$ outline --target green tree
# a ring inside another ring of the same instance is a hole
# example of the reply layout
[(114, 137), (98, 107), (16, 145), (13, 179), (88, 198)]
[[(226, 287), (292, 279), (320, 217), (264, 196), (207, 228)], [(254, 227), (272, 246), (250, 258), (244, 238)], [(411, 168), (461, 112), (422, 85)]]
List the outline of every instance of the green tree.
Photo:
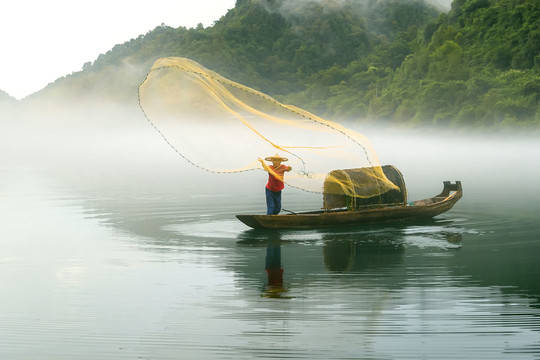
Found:
[(453, 41), (447, 41), (439, 47), (430, 55), (429, 76), (439, 81), (454, 80), (462, 80), (466, 78), (465, 66), (464, 66), (462, 57), (463, 51), (459, 45)]

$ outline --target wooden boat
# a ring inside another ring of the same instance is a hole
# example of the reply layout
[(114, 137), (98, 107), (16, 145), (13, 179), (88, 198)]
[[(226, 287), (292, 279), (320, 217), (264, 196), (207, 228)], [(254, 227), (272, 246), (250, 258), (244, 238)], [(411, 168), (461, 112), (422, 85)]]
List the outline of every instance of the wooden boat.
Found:
[(460, 180), (453, 183), (449, 181), (443, 181), (444, 186), (442, 192), (434, 197), (410, 202), (406, 202), (406, 192), (401, 174), (396, 168), (387, 165), (383, 168), (386, 173), (392, 171), (402, 182), (396, 181), (389, 175), (389, 179), (396, 184), (399, 183), (400, 191), (396, 191), (402, 195), (401, 202), (371, 204), (367, 203), (360, 204), (354, 208), (325, 209), (314, 211), (275, 215), (235, 215), (239, 220), (248, 226), (257, 229), (310, 229), (326, 227), (356, 225), (367, 223), (413, 220), (431, 218), (447, 211), (462, 197), (462, 186)]

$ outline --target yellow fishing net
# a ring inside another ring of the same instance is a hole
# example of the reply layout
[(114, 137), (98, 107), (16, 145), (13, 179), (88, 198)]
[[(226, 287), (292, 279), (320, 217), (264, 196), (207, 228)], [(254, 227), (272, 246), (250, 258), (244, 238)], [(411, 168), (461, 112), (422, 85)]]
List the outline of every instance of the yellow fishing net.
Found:
[[(203, 170), (216, 173), (235, 173), (254, 170), (263, 170), (259, 160), (277, 154), (288, 159), (285, 164), (292, 167), (292, 171), (285, 173), (285, 183), (290, 186), (312, 192), (323, 192), (323, 182), (334, 182), (336, 186), (327, 186), (328, 191), (336, 191), (350, 196), (366, 198), (382, 194), (397, 187), (388, 180), (382, 171), (374, 149), (367, 138), (334, 122), (325, 120), (294, 106), (282, 104), (271, 97), (255, 90), (227, 79), (189, 59), (173, 57), (157, 60), (139, 87), (139, 103), (147, 119), (175, 151), (189, 163)], [(333, 169), (366, 168), (361, 184), (351, 183), (351, 179), (334, 178), (329, 174)]]

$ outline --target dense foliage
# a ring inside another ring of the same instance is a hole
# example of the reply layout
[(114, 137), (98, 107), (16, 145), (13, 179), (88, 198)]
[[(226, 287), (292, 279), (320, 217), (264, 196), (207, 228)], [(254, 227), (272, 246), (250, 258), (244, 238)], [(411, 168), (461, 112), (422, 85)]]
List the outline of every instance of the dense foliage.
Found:
[(472, 124), (479, 126), (508, 125), (540, 123), (539, 97), (540, 93), (540, 5), (537, 1), (511, 0), (456, 0), (452, 5), (452, 10), (424, 28), (423, 36), (415, 41), (423, 43), (413, 54), (409, 55), (398, 69), (387, 76), (381, 76), (380, 81), (388, 81), (376, 102), (369, 107), (370, 116), (391, 118), (395, 121), (406, 121), (438, 123), (448, 123), (453, 125)]
[(489, 126), (505, 124), (539, 124), (540, 62), (540, 7), (537, 0), (454, 0), (451, 11), (442, 14), (421, 0), (333, 0), (307, 1), (281, 0), (237, 0), (236, 6), (211, 27), (181, 28), (174, 29), (163, 25), (138, 38), (117, 46), (91, 63), (84, 64), (83, 70), (53, 84), (45, 91), (68, 94), (87, 94), (92, 89), (113, 99), (133, 99), (138, 85), (153, 62), (159, 57), (178, 56), (191, 58), (231, 79), (327, 117), (377, 120), (397, 123)]

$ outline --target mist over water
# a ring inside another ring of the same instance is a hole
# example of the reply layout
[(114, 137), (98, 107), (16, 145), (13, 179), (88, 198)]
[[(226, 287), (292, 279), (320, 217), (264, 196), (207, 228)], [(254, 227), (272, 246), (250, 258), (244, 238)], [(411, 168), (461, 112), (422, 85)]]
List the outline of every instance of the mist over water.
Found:
[(506, 206), (515, 204), (519, 206), (536, 201), (535, 190), (536, 184), (540, 178), (540, 172), (535, 159), (540, 150), (536, 135), (528, 136), (521, 133), (484, 134), (480, 132), (456, 133), (441, 131), (405, 131), (401, 132), (391, 131), (387, 135), (384, 130), (376, 130), (371, 137), (375, 144), (382, 163), (391, 162), (402, 171), (413, 195), (430, 184), (442, 179), (451, 180), (462, 180), (467, 195), (464, 200), (476, 203), (491, 203), (495, 195), (504, 202)]
[[(370, 138), (382, 164), (393, 164), (403, 173), (411, 201), (439, 194), (444, 180), (462, 180), (464, 196), (451, 211), (425, 223), (391, 224), (308, 231), (264, 232), (250, 230), (233, 217), (238, 213), (265, 213), (264, 188), (267, 176), (263, 171), (227, 175), (211, 174), (197, 169), (175, 154), (138, 111), (113, 107), (73, 112), (51, 117), (32, 114), (0, 120), (0, 283), (0, 359), (178, 358), (264, 358), (287, 357), (310, 359), (336, 358), (533, 359), (540, 357), (540, 307), (538, 218), (540, 169), (537, 164), (540, 146), (534, 136), (389, 129), (354, 125), (354, 129)], [(284, 207), (293, 211), (317, 209), (322, 205), (322, 196), (288, 188), (283, 193)], [(269, 277), (270, 268), (283, 268), (283, 284), (274, 284)]]
[[(251, 174), (237, 175), (230, 174), (214, 175), (192, 166), (172, 150), (138, 110), (112, 107), (104, 110), (68, 112), (64, 115), (46, 118), (35, 115), (21, 119), (8, 116), (0, 123), (2, 127), (0, 159), (3, 167), (22, 167), (42, 169), (60, 181), (72, 178), (83, 183), (97, 185), (102, 182), (129, 180), (115, 185), (151, 186), (157, 176), (163, 181), (181, 182), (185, 184), (194, 184), (208, 178), (218, 178), (222, 181), (242, 181), (243, 175), (251, 178)], [(540, 177), (536, 159), (540, 149), (536, 136), (513, 132), (494, 134), (490, 133), (400, 129), (347, 124), (345, 125), (368, 137), (374, 146), (381, 164), (391, 164), (400, 169), (406, 180), (411, 197), (428, 197), (434, 191), (438, 191), (442, 180), (462, 180), (468, 198), (481, 199), (498, 192), (498, 196), (506, 196), (533, 201), (532, 193)], [(205, 143), (205, 135), (200, 135), (201, 149), (207, 149), (209, 157), (226, 158), (222, 144)], [(237, 154), (243, 143), (234, 139), (234, 135), (222, 129), (223, 137), (231, 140), (231, 153)], [(309, 144), (309, 139), (297, 139), (298, 143)], [(266, 154), (252, 154), (255, 159)], [(498, 191), (505, 185), (505, 191)]]

